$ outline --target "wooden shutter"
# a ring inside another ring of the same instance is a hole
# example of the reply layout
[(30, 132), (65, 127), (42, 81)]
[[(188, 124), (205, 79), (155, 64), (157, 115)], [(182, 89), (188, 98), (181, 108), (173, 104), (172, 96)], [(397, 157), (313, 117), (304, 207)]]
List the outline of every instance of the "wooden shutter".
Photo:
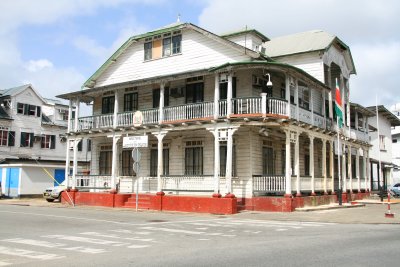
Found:
[(50, 145), (50, 149), (55, 149), (56, 141), (56, 136), (55, 135), (51, 135), (50, 138), (50, 142), (51, 140)]
[(23, 104), (24, 110), (23, 114), (25, 115), (29, 115), (29, 105), (27, 104)]
[(34, 133), (30, 133), (29, 136), (30, 136), (29, 139), (30, 147), (33, 147), (34, 141)]
[(42, 107), (38, 106), (36, 108), (36, 115), (37, 117), (41, 117), (41, 108)]
[(47, 137), (43, 136), (41, 138), (41, 148), (45, 148), (45, 138)]
[(14, 146), (15, 144), (15, 131), (9, 131), (8, 134), (8, 146)]

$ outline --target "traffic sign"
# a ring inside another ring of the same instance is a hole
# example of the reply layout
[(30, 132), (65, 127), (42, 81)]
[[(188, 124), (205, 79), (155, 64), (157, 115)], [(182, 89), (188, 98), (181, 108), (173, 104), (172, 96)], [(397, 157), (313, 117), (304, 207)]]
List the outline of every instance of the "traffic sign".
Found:
[(148, 147), (148, 136), (146, 135), (142, 136), (131, 136), (123, 137), (123, 148), (127, 148), (142, 147)]
[(133, 165), (133, 169), (136, 174), (137, 175), (138, 175), (140, 168), (140, 163), (138, 162), (134, 162)]
[(141, 151), (140, 153), (139, 148), (134, 148), (132, 151), (132, 158), (135, 162), (139, 162), (141, 159)]

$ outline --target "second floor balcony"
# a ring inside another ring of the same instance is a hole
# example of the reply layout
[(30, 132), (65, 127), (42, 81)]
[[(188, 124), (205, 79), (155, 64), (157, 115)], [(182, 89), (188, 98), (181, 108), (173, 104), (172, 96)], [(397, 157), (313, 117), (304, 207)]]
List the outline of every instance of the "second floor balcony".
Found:
[[(328, 129), (331, 125), (331, 120), (320, 114), (315, 113), (292, 104), (289, 110), (288, 102), (284, 99), (262, 96), (258, 97), (251, 97), (233, 98), (229, 104), (227, 100), (219, 100), (217, 105), (213, 102), (206, 102), (194, 103), (172, 106), (168, 106), (161, 108), (156, 108), (140, 110), (143, 116), (143, 120), (140, 126), (150, 126), (188, 123), (200, 121), (207, 122), (225, 119), (247, 118), (256, 120), (268, 117), (278, 119), (293, 119), (319, 128)], [(135, 112), (123, 112), (115, 114), (104, 114), (79, 118), (76, 131), (78, 132), (107, 129), (116, 128), (130, 128), (135, 126)], [(72, 119), (70, 129), (75, 132), (75, 120)]]

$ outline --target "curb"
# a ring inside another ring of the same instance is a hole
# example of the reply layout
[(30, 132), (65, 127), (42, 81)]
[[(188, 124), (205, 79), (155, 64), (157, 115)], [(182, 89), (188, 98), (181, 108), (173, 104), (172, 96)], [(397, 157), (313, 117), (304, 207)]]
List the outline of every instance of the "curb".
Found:
[(296, 208), (295, 211), (302, 212), (318, 211), (323, 210), (339, 209), (348, 208), (352, 208), (365, 207), (365, 204), (359, 203), (355, 204), (350, 204), (352, 205), (346, 204), (341, 206), (337, 205), (333, 206), (326, 206), (312, 207)]

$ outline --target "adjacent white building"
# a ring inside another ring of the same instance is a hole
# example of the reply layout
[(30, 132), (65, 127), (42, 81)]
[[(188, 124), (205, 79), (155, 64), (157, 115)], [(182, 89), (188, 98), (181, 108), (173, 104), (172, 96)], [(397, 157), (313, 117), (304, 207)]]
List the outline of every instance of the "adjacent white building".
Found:
[[(67, 123), (73, 108), (58, 101), (44, 98), (29, 84), (22, 86), (0, 90), (0, 176), (2, 194), (11, 197), (18, 197), (42, 194), (45, 188), (62, 182), (65, 178), (65, 152), (67, 148)], [(78, 161), (82, 169), (90, 160), (87, 143), (82, 143), (77, 154)]]
[(396, 166), (395, 155), (400, 153), (396, 144), (397, 140), (396, 135), (392, 135), (392, 129), (397, 126), (400, 126), (400, 119), (386, 108), (381, 105), (377, 106), (372, 106), (367, 108), (375, 115), (369, 119), (370, 134), (369, 132), (371, 145), (372, 145), (370, 152), (371, 176), (371, 189), (374, 191), (387, 190), (388, 185), (394, 185), (394, 179), (393, 172)]

